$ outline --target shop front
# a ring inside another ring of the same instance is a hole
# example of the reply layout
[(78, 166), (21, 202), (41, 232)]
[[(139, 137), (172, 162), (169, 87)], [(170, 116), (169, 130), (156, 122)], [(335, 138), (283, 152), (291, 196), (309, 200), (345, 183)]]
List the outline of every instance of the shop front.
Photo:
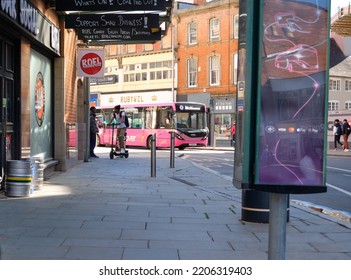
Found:
[(223, 98), (213, 98), (212, 101), (213, 106), (212, 107), (213, 132), (213, 138), (214, 140), (212, 144), (214, 146), (232, 146), (233, 132), (233, 127), (235, 120), (235, 99), (227, 97)]
[(236, 102), (235, 97), (223, 96), (212, 96), (208, 93), (200, 93), (196, 94), (177, 95), (177, 101), (186, 101), (197, 102), (205, 104), (208, 110), (208, 126), (210, 131), (209, 138), (209, 145), (214, 147), (219, 146), (230, 146), (233, 144), (232, 139), (232, 127), (234, 123), (235, 119), (235, 112), (236, 108), (235, 103)]
[(46, 160), (53, 158), (53, 80), (54, 58), (59, 56), (59, 35), (58, 20), (53, 13), (50, 19), (29, 1), (3, 1), (0, 7), (0, 99), (1, 103), (0, 110), (0, 176), (4, 177), (6, 170), (6, 162), (10, 160), (17, 160), (35, 156), (39, 156)]

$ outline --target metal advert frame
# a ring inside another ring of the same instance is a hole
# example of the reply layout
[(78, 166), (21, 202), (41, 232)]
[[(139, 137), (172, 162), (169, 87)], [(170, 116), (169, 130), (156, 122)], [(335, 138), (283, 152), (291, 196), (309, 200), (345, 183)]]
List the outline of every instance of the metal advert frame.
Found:
[(254, 122), (255, 117), (256, 87), (258, 73), (257, 60), (257, 48), (259, 31), (257, 27), (259, 24), (259, 9), (256, 7), (260, 4), (256, 1), (241, 1), (239, 7), (239, 27), (238, 50), (238, 76), (236, 102), (237, 109), (236, 120), (235, 146), (234, 163), (233, 184), (236, 188), (243, 189), (249, 189), (253, 182), (253, 164), (255, 156), (254, 153), (254, 139), (255, 127), (249, 124)]
[(296, 0), (292, 1), (274, 0), (260, 0), (260, 32), (258, 64), (257, 103), (256, 117), (254, 182), (250, 187), (257, 190), (279, 193), (311, 193), (326, 192), (326, 170), (328, 82), (329, 54), (329, 13), (330, 0)]

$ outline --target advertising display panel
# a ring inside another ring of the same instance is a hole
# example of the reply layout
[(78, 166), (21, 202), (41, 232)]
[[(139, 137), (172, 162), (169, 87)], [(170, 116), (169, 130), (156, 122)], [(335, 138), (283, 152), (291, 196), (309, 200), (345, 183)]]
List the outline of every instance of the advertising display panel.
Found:
[(256, 137), (256, 149), (254, 189), (282, 193), (304, 193), (325, 192), (325, 162), (327, 145), (326, 136), (328, 63), (329, 35), (329, 0), (323, 0), (263, 0), (261, 4), (262, 15), (259, 65), (260, 69), (258, 87)]

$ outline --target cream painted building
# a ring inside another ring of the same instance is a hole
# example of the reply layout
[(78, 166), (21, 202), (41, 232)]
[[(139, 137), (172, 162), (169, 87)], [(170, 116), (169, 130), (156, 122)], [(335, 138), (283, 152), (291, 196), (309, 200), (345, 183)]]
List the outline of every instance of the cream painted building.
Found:
[[(105, 77), (101, 78), (91, 79), (90, 84), (90, 89), (91, 95), (96, 95), (96, 105), (102, 107), (120, 105), (132, 103), (135, 104), (141, 103), (145, 104), (159, 102), (170, 102), (175, 100), (176, 93), (174, 87), (177, 81), (173, 73), (177, 73), (176, 69), (176, 65), (172, 59), (173, 52), (170, 50), (160, 52), (150, 53), (146, 55), (140, 55), (120, 57), (110, 58), (105, 61)], [(175, 72), (173, 71), (173, 63)]]

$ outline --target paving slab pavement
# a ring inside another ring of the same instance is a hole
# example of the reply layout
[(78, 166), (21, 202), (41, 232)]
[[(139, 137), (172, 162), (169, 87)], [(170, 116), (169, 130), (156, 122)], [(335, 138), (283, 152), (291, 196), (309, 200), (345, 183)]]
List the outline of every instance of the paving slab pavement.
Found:
[[(1, 259), (10, 260), (159, 260), (268, 260), (268, 224), (252, 223), (241, 220), (241, 191), (233, 187), (228, 179), (204, 169), (181, 157), (175, 157), (175, 168), (170, 168), (169, 154), (165, 153), (157, 153), (156, 168), (156, 177), (151, 177), (150, 152), (141, 150), (131, 150), (129, 159), (109, 158), (109, 149), (98, 149), (99, 158), (77, 165), (66, 172), (57, 174), (44, 183), (42, 189), (36, 191), (29, 197), (7, 197), (3, 194), (0, 195), (0, 239)], [(290, 220), (287, 226), (286, 260), (351, 260), (351, 223), (346, 222), (317, 212), (297, 203), (290, 202)]]

